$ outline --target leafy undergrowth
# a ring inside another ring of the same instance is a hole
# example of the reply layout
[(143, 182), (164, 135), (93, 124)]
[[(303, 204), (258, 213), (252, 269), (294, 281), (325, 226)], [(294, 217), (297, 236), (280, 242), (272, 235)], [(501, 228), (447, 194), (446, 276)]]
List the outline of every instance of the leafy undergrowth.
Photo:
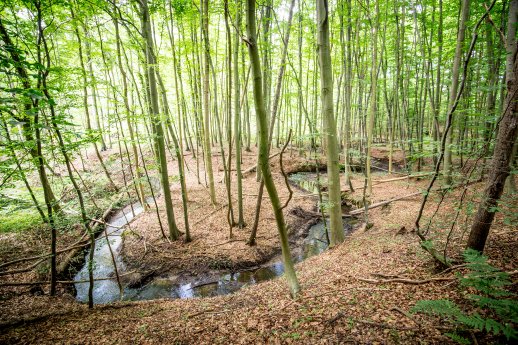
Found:
[(36, 210), (32, 206), (28, 193), (19, 192), (24, 189), (20, 185), (19, 189), (4, 189), (0, 195), (0, 234), (5, 233), (17, 233), (26, 231), (40, 225), (42, 221)]
[(516, 295), (506, 290), (512, 284), (509, 273), (503, 272), (488, 264), (487, 258), (474, 249), (467, 249), (464, 253), (468, 273), (464, 275), (457, 275), (461, 286), (466, 289), (464, 300), (476, 310), (469, 313), (464, 312), (459, 305), (447, 299), (418, 301), (412, 311), (439, 317), (443, 320), (446, 320), (455, 327), (445, 335), (462, 344), (471, 344), (470, 339), (463, 336), (462, 332), (472, 335), (473, 330), (484, 331), (495, 336), (503, 336), (508, 341), (518, 341), (518, 335), (516, 328), (518, 321), (518, 304), (516, 300)]

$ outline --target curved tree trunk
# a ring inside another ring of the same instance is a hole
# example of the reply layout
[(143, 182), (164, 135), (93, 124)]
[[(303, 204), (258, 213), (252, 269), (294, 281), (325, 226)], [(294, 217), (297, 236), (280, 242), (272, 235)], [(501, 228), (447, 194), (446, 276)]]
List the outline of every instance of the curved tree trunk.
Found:
[(246, 17), (247, 22), (248, 48), (252, 67), (253, 79), (253, 87), (254, 101), (259, 131), (259, 161), (263, 180), (271, 201), (275, 216), (281, 244), (285, 273), (292, 296), (294, 296), (300, 291), (300, 287), (295, 272), (289, 246), (286, 226), (279, 197), (271, 173), (269, 165), (268, 149), (269, 145), (268, 140), (268, 129), (267, 116), (262, 89), (262, 74), (256, 35), (255, 0), (247, 0)]

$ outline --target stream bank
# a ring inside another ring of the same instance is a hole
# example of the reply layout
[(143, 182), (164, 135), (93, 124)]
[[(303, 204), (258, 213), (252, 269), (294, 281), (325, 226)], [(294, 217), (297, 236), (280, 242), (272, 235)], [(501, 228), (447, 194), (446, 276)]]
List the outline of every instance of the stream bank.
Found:
[[(144, 210), (138, 202), (131, 206), (127, 206), (113, 215), (107, 222), (109, 225), (97, 240), (94, 261), (94, 279), (101, 279), (94, 282), (94, 303), (103, 304), (121, 300), (146, 300), (162, 298), (179, 298), (208, 297), (232, 293), (246, 286), (255, 284), (281, 276), (285, 269), (278, 248), (263, 255), (263, 260), (258, 263), (242, 263), (244, 267), (228, 267), (223, 259), (221, 264), (215, 263), (195, 272), (184, 270), (173, 269), (148, 273), (135, 272), (135, 262), (128, 268), (122, 251), (126, 234), (123, 229)], [(315, 216), (315, 212), (307, 212), (298, 205), (290, 209), (289, 214), (300, 221), (290, 223), (290, 243), (294, 262), (297, 263), (316, 255), (327, 249), (326, 222)], [(290, 184), (307, 194), (318, 192), (318, 186), (312, 173), (298, 173), (290, 176)], [(84, 302), (88, 300), (88, 267), (86, 263), (74, 279), (82, 282), (75, 284), (77, 301)], [(122, 295), (115, 276), (114, 263), (121, 278)], [(353, 221), (344, 223), (344, 232), (350, 233)]]

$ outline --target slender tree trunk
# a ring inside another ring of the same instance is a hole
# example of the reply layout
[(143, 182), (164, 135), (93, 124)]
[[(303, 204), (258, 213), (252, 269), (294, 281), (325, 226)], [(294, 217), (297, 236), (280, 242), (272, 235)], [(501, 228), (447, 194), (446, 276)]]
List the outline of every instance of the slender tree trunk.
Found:
[[(77, 183), (72, 170), (72, 165), (65, 147), (65, 143), (57, 123), (55, 108), (55, 101), (51, 96), (47, 84), (47, 78), (50, 72), (50, 53), (48, 45), (44, 35), (43, 22), (41, 4), (36, 2), (38, 30), (38, 43), (37, 47), (38, 53), (38, 62), (42, 67), (44, 62), (42, 56), (41, 47), (43, 45), (45, 61), (45, 69), (41, 71), (39, 76), (41, 81), (42, 90), (50, 110), (51, 119), (51, 123), (58, 140), (59, 148), (63, 156), (68, 174), (79, 201), (82, 220), (84, 225), (90, 236), (89, 273), (89, 290), (88, 294), (89, 300), (89, 308), (93, 308), (93, 290), (94, 286), (93, 275), (93, 256), (95, 248), (95, 235), (89, 225), (89, 220), (86, 214), (86, 208), (84, 202), (83, 195)], [(52, 222), (52, 213), (49, 213), (48, 217), (51, 221), (52, 236), (51, 243), (52, 258), (51, 265), (51, 277), (54, 281), (51, 285), (55, 286), (56, 272), (56, 232)], [(52, 292), (55, 293), (55, 287)], [(50, 206), (48, 209), (51, 212)]]
[(211, 202), (214, 206), (217, 203), (214, 182), (211, 147), (210, 128), (210, 104), (209, 99), (210, 93), (209, 84), (210, 62), (210, 50), (208, 28), (208, 16), (209, 18), (208, 9), (209, 9), (208, 0), (201, 0), (202, 16), (202, 27), (204, 46), (204, 55), (203, 88), (203, 102), (204, 120), (203, 124), (204, 130), (204, 140), (205, 168), (208, 180)]
[(327, 164), (328, 180), (329, 206), (328, 206), (330, 221), (330, 246), (334, 246), (344, 241), (344, 234), (341, 213), (340, 179), (339, 172), (339, 146), (337, 138), (336, 120), (334, 115), (333, 92), (333, 83), (332, 66), (329, 37), (329, 9), (327, 0), (317, 0), (317, 7), (318, 39), (318, 48), (320, 68), (321, 95), (322, 107), (322, 115), (325, 125), (325, 137), (327, 153)]
[(236, 29), (234, 41), (234, 75), (233, 73), (234, 81), (234, 126), (235, 140), (236, 162), (238, 209), (238, 228), (244, 228), (246, 225), (244, 220), (243, 203), (241, 157), (241, 148), (242, 144), (241, 127), (240, 81), (239, 72), (239, 52), (241, 36), (240, 27), (241, 29), (241, 19), (242, 1), (237, 0), (235, 20), (235, 27)]
[(141, 1), (141, 12), (142, 28), (145, 44), (147, 75), (149, 81), (148, 86), (150, 98), (150, 108), (152, 115), (152, 124), (155, 134), (155, 146), (157, 147), (160, 166), (160, 171), (168, 223), (169, 234), (172, 240), (176, 240), (179, 236), (179, 231), (176, 224), (171, 196), (164, 137), (164, 132), (159, 109), (158, 94), (155, 67), (156, 62), (153, 49), (152, 33), (147, 0)]
[[(36, 166), (41, 185), (44, 193), (45, 203), (51, 207), (55, 214), (61, 213), (61, 208), (55, 196), (47, 176), (45, 169), (45, 161), (41, 153), (41, 127), (38, 123), (39, 113), (37, 106), (35, 106), (35, 101), (27, 101), (24, 105), (25, 114), (16, 120), (23, 123), (21, 127), (23, 136), (26, 143), (30, 144), (29, 152), (32, 158), (32, 162)], [(11, 58), (15, 63), (16, 71), (24, 89), (28, 91), (32, 88), (27, 70), (25, 68), (18, 50), (12, 42), (9, 34), (0, 17), (0, 36), (4, 42), (4, 48), (11, 48), (5, 50), (9, 52)], [(26, 114), (34, 114), (34, 118), (31, 127), (31, 117)]]
[[(78, 54), (82, 73), (83, 89), (83, 102), (85, 114), (86, 124), (87, 130), (90, 134), (93, 130), (91, 123), (88, 98), (89, 100), (88, 89), (88, 75), (83, 56), (82, 40), (79, 31), (78, 25), (75, 25), (74, 29), (76, 36), (78, 44)], [(113, 180), (107, 168), (99, 151), (97, 144), (97, 140), (93, 140), (93, 145), (96, 156), (100, 164), (109, 183), (115, 191), (119, 191)], [(87, 63), (91, 69), (91, 62), (92, 64), (88, 53), (87, 59)], [(90, 69), (90, 78), (93, 79), (93, 71), (94, 70)], [(76, 18), (75, 17), (73, 10), (71, 10), (72, 18)], [(85, 33), (87, 32), (85, 27)]]
[[(450, 90), (448, 109), (450, 110), (456, 98), (459, 84), (459, 78), (461, 62), (463, 53), (463, 49), (466, 27), (469, 16), (470, 4), (470, 0), (462, 0), (460, 20), (457, 37), (457, 41), (452, 72), (452, 84)], [(452, 181), (452, 134), (454, 126), (454, 123), (452, 123), (446, 137), (446, 147), (444, 155), (444, 165), (443, 169), (446, 183), (451, 185)]]
[(372, 195), (371, 161), (371, 155), (374, 125), (377, 107), (377, 83), (378, 61), (377, 52), (378, 54), (378, 37), (379, 15), (379, 1), (376, 0), (375, 5), (376, 8), (375, 13), (375, 19), (373, 24), (372, 43), (372, 55), (371, 78), (371, 89), (369, 111), (367, 121), (367, 149), (366, 166), (367, 190), (369, 195)]
[(290, 251), (286, 226), (279, 197), (270, 171), (268, 155), (268, 129), (267, 116), (262, 89), (262, 74), (256, 37), (255, 0), (247, 0), (246, 16), (247, 24), (247, 33), (248, 37), (247, 41), (253, 76), (253, 86), (254, 100), (259, 131), (259, 150), (260, 166), (264, 183), (270, 198), (274, 212), (280, 239), (286, 279), (293, 297), (301, 290), (297, 279)]
[(438, 150), (440, 138), (441, 136), (439, 124), (439, 118), (441, 103), (441, 70), (442, 60), (443, 38), (443, 0), (439, 0), (439, 15), (438, 38), (437, 37), (438, 45), (438, 56), (436, 76), (436, 85), (434, 105), (433, 109), (434, 115), (433, 135), (434, 143), (434, 166), (437, 162), (437, 159), (439, 154)]
[[(295, 0), (292, 0), (289, 11), (288, 26), (284, 42), (283, 50), (280, 67), (277, 79), (273, 104), (270, 116), (270, 122), (268, 132), (268, 156), (270, 152), (273, 135), (273, 130), (274, 130), (281, 93), (281, 89), (285, 70), (285, 64), (289, 40)], [(264, 181), (261, 179), (256, 206), (256, 214), (254, 223), (248, 243), (250, 245), (255, 245), (255, 241), (261, 208), (264, 185)]]
[(350, 190), (354, 191), (351, 180), (350, 155), (349, 150), (351, 145), (350, 141), (351, 131), (351, 118), (352, 114), (351, 109), (352, 85), (352, 46), (351, 42), (352, 38), (351, 0), (347, 0), (347, 28), (345, 41), (347, 45), (346, 60), (344, 68), (346, 69), (345, 74), (345, 84), (344, 101), (345, 111), (344, 146), (343, 150), (344, 156), (344, 172), (345, 184), (348, 185)]
[(140, 166), (136, 140), (133, 127), (130, 116), (131, 112), (131, 108), (129, 102), (128, 92), (127, 75), (124, 69), (122, 61), (121, 44), (119, 29), (118, 19), (115, 15), (113, 19), (115, 30), (118, 67), (120, 72), (123, 85), (123, 91), (122, 95), (124, 104), (126, 124), (127, 125), (130, 136), (132, 152), (134, 157), (135, 173), (135, 183), (139, 199), (146, 212), (149, 207), (145, 199), (144, 190), (142, 180), (143, 177)]

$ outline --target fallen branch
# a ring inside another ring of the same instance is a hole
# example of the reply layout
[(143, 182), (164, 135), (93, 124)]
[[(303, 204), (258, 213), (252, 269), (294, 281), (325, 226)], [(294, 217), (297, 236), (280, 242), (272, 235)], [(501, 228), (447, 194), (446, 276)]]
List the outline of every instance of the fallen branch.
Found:
[[(434, 174), (432, 173), (420, 173), (422, 174), (408, 175), (400, 177), (387, 179), (383, 180), (373, 181), (372, 185), (374, 186), (380, 184), (391, 182), (395, 181), (408, 179), (413, 178), (419, 178), (428, 176)], [(354, 190), (362, 190), (364, 186), (359, 186), (361, 187), (354, 187)], [(341, 192), (349, 192), (352, 190), (345, 190)]]
[(419, 280), (415, 280), (404, 278), (381, 279), (356, 278), (358, 279), (358, 280), (369, 283), (375, 284), (394, 283), (398, 283), (414, 285), (419, 285), (433, 282), (446, 281), (451, 281), (457, 279), (457, 277), (439, 277), (437, 278), (432, 278)]
[(229, 309), (225, 309), (221, 310), (215, 309), (209, 309), (195, 313), (188, 315), (187, 314), (187, 318), (192, 318), (200, 315), (207, 314), (216, 314), (225, 313), (234, 310), (238, 308), (233, 308)]
[[(66, 257), (62, 260), (56, 269), (58, 276), (63, 274), (71, 262), (78, 253), (80, 248), (75, 248), (68, 253)], [(117, 200), (110, 205), (105, 211), (100, 218), (102, 220), (106, 219), (111, 212), (113, 211), (114, 207), (118, 201), (125, 195), (121, 193)], [(90, 225), (91, 231), (95, 233), (100, 224), (92, 221)], [(90, 234), (86, 233), (76, 244), (84, 241), (88, 241)]]
[(47, 257), (45, 257), (35, 263), (27, 267), (26, 268), (13, 270), (0, 272), (0, 276), (8, 275), (13, 274), (23, 273), (31, 270), (43, 262), (47, 260)]
[[(420, 192), (416, 192), (414, 193), (413, 193), (398, 197), (394, 198), (388, 200), (373, 204), (367, 207), (368, 210), (382, 206), (386, 205), (392, 202), (423, 194)], [(365, 208), (361, 208), (361, 209), (354, 210), (348, 213), (349, 216), (360, 214), (364, 212), (365, 212)]]
[[(420, 191), (417, 192), (398, 197), (377, 203), (370, 205), (367, 209), (371, 209), (386, 205), (392, 202), (404, 199), (423, 194), (424, 192)], [(453, 186), (448, 186), (432, 190), (431, 192), (438, 192), (455, 189), (460, 187), (464, 187), (471, 184), (476, 183), (480, 181), (480, 179), (475, 180)], [(348, 215), (343, 216), (348, 216), (360, 214), (365, 212), (365, 208), (355, 210), (351, 211)]]
[(0, 265), (0, 269), (4, 267), (7, 267), (17, 263), (45, 258), (51, 256), (51, 254), (49, 253), (47, 254), (41, 255), (23, 258), (18, 259), (7, 262)]
[[(400, 277), (388, 279), (378, 279), (358, 278), (356, 279), (361, 281), (374, 284), (397, 283), (407, 284), (414, 285), (418, 285), (435, 282), (446, 281), (454, 281), (460, 278), (456, 276), (451, 277), (436, 277), (425, 279), (415, 280), (407, 278)], [(518, 270), (503, 272), (511, 276), (518, 275)], [(379, 276), (384, 276), (379, 274), (375, 274)], [(484, 276), (487, 277), (487, 275)]]
[(357, 290), (364, 291), (362, 290), (369, 291), (388, 291), (391, 289), (385, 288), (376, 288), (356, 287), (350, 287), (350, 288), (330, 290), (320, 294), (311, 295), (307, 296), (301, 296), (302, 299), (309, 299), (322, 297), (331, 294), (335, 294), (341, 292), (346, 292), (352, 290)]
[(396, 311), (401, 314), (403, 315), (412, 321), (417, 325), (419, 325), (419, 324), (414, 318), (411, 314), (398, 307), (393, 307), (389, 310), (392, 311)]
[(210, 247), (213, 247), (211, 248), (215, 247), (220, 246), (234, 242), (246, 242), (246, 240), (242, 239), (233, 239), (220, 243), (216, 244)]
[(188, 289), (189, 290), (193, 290), (200, 287), (211, 285), (217, 284), (218, 282), (218, 280), (214, 280), (214, 281), (207, 282), (205, 283), (201, 283), (193, 286)]
[[(255, 171), (257, 167), (257, 164), (255, 164), (255, 165), (249, 168), (242, 172), (242, 175), (244, 175), (251, 172)], [(281, 154), (281, 151), (278, 152), (269, 156), (268, 159), (269, 160)]]
[(191, 225), (194, 226), (195, 226), (203, 221), (208, 219), (211, 216), (217, 212), (221, 210), (229, 204), (227, 203), (214, 210), (209, 214), (203, 218), (202, 218), (193, 224)]
[[(49, 281), (35, 281), (33, 282), (16, 282), (0, 283), (0, 287), (15, 286), (22, 286), (43, 285), (47, 285), (52, 283)], [(67, 284), (86, 283), (90, 282), (89, 278), (84, 280), (60, 281), (61, 280), (56, 281), (56, 283), (61, 284)], [(101, 278), (97, 278), (93, 279), (95, 281), (99, 281), (110, 280), (115, 279), (115, 277), (105, 277)], [(121, 277), (129, 275), (134, 273), (137, 271), (132, 271), (121, 275), (118, 277)]]

